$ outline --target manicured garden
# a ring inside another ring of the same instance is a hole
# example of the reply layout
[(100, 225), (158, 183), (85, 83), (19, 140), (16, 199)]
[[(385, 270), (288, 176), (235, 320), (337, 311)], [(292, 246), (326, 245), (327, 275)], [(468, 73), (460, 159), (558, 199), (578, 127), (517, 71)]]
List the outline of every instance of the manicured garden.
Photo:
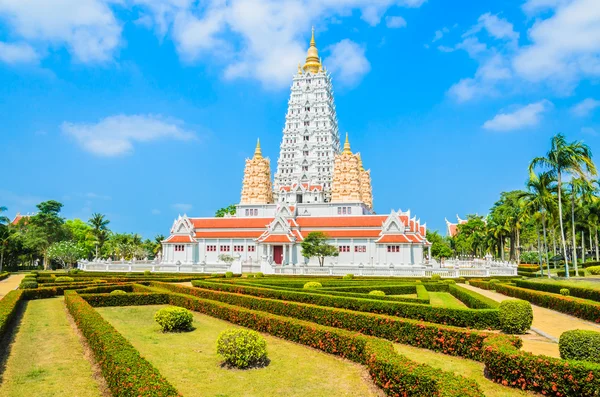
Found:
[[(522, 342), (518, 335), (528, 331), (532, 321), (531, 293), (546, 294), (558, 299), (594, 301), (561, 294), (518, 287), (519, 279), (495, 280), (469, 280), (471, 284), (498, 291), (525, 290), (524, 299), (499, 303), (463, 285), (466, 280), (370, 278), (262, 277), (250, 276), (83, 273), (73, 272), (67, 276), (41, 272), (24, 277), (20, 290), (9, 293), (0, 303), (0, 332), (16, 332), (17, 338), (9, 349), (12, 358), (16, 353), (23, 325), (44, 316), (27, 316), (37, 304), (49, 302), (60, 305), (65, 316), (65, 306), (90, 350), (104, 384), (113, 395), (127, 396), (228, 395), (312, 395), (503, 396), (522, 395), (522, 390), (557, 396), (593, 396), (600, 387), (600, 367), (594, 350), (585, 350), (598, 339), (594, 333), (572, 333), (562, 341), (561, 351), (569, 360), (534, 355), (520, 350)], [(74, 347), (71, 351), (91, 369), (93, 364)], [(93, 385), (100, 387), (90, 372), (78, 371)], [(258, 355), (255, 361), (247, 361), (243, 348)], [(23, 303), (27, 304), (24, 318), (14, 317)], [(67, 382), (63, 373), (57, 372), (57, 383)], [(259, 333), (235, 334), (245, 328)]]

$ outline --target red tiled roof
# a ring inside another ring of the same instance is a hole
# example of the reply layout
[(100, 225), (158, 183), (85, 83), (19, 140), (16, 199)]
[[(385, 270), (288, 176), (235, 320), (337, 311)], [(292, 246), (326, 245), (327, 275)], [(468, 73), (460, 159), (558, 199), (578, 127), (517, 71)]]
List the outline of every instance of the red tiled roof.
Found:
[(236, 231), (226, 232), (218, 231), (220, 232), (214, 231), (199, 231), (195, 233), (195, 238), (199, 239), (204, 238), (208, 238), (212, 239), (219, 238), (258, 238), (263, 234), (264, 230), (258, 230), (256, 231)]
[(171, 236), (165, 240), (163, 241), (166, 243), (192, 243), (193, 241), (192, 237), (188, 235), (173, 235), (175, 236)]
[(270, 235), (265, 238), (266, 239), (261, 240), (262, 243), (287, 243), (291, 242), (291, 239), (286, 235)]
[(396, 235), (385, 235), (375, 242), (378, 243), (411, 243), (411, 242), (407, 237), (407, 235), (400, 234)]
[(190, 219), (195, 229), (210, 228), (260, 228), (264, 229), (267, 225), (271, 223), (274, 218), (243, 218), (231, 217), (229, 218), (190, 218)]
[(381, 231), (380, 229), (372, 230), (362, 230), (302, 230), (302, 234), (305, 238), (310, 232), (317, 231), (325, 233), (328, 237), (333, 238), (344, 238), (342, 237), (351, 238), (372, 238), (380, 236)]
[(448, 233), (451, 237), (455, 237), (457, 233), (457, 224), (448, 223)]
[(296, 220), (300, 227), (381, 227), (383, 223), (388, 216), (376, 216), (365, 215), (361, 216), (347, 216), (325, 217), (297, 217)]

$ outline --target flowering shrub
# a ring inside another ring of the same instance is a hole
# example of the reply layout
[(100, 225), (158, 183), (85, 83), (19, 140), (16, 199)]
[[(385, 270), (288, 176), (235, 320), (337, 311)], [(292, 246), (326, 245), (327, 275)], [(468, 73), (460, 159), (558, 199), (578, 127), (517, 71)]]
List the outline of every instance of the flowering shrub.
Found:
[(533, 312), (531, 304), (529, 302), (521, 300), (505, 300), (500, 303), (499, 310), (499, 316), (501, 328), (504, 332), (512, 334), (523, 334), (527, 332), (531, 326), (533, 319)]
[(306, 289), (310, 289), (321, 288), (322, 286), (322, 284), (318, 282), (308, 282), (304, 284), (303, 288)]
[[(516, 282), (516, 286), (533, 290), (548, 292), (559, 294), (562, 289), (565, 289), (565, 284), (553, 281), (533, 282), (532, 281), (518, 280)], [(569, 295), (584, 299), (588, 299), (600, 302), (600, 290), (596, 289), (578, 286), (577, 284), (571, 283), (568, 287)]]
[(159, 324), (164, 332), (169, 332), (188, 331), (192, 329), (193, 317), (192, 313), (188, 309), (173, 307), (166, 307), (156, 312), (154, 316), (155, 321)]
[[(118, 332), (91, 306), (80, 296), (75, 292), (69, 290), (65, 296), (65, 302), (68, 309), (85, 338), (97, 361), (101, 368), (103, 376), (113, 396), (132, 397), (144, 396), (163, 397), (180, 396), (176, 389), (161, 375), (155, 367), (143, 358), (137, 350)], [(120, 298), (125, 296), (116, 296)]]
[(385, 292), (378, 290), (374, 290), (369, 292), (369, 295), (380, 296), (384, 296), (386, 295)]
[(258, 332), (242, 329), (231, 329), (222, 332), (217, 341), (217, 353), (223, 357), (225, 364), (237, 368), (243, 369), (251, 367), (262, 366), (266, 365), (268, 361), (265, 339)]
[(559, 349), (561, 358), (571, 360), (580, 360), (600, 363), (600, 332), (584, 330), (570, 330), (561, 334), (559, 341)]

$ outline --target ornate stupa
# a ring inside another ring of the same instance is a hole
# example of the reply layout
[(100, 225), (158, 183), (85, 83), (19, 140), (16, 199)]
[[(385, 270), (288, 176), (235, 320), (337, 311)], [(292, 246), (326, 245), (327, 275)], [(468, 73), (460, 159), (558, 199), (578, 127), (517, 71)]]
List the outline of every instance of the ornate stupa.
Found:
[(343, 151), (334, 158), (334, 169), (332, 189), (332, 202), (363, 202), (370, 208), (372, 208), (372, 194), (370, 176), (370, 171), (365, 171), (362, 164), (362, 160), (359, 153), (352, 153), (348, 135), (347, 133)]
[(268, 204), (273, 203), (273, 194), (271, 181), (270, 160), (262, 156), (260, 142), (258, 139), (253, 159), (246, 159), (246, 162), (240, 204)]

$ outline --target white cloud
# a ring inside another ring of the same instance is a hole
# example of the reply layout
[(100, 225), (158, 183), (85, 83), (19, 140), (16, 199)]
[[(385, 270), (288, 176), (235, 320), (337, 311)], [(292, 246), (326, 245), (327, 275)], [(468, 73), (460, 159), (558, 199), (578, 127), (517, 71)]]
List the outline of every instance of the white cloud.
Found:
[(173, 207), (174, 209), (185, 213), (190, 211), (193, 207), (191, 204), (183, 203), (177, 203), (172, 205), (172, 209)]
[(524, 12), (529, 15), (555, 8), (561, 5), (566, 4), (572, 0), (529, 0), (524, 3), (522, 7)]
[(479, 56), (480, 54), (484, 53), (489, 49), (485, 43), (481, 43), (476, 37), (467, 37), (461, 42), (456, 45), (456, 49), (460, 49), (464, 50), (468, 53), (470, 57), (475, 58)]
[(571, 108), (572, 113), (579, 117), (583, 117), (587, 116), (597, 108), (600, 107), (600, 100), (596, 100), (592, 98), (587, 98)]
[(386, 26), (389, 28), (399, 28), (406, 27), (407, 25), (406, 21), (403, 17), (399, 16), (390, 16), (386, 17)]
[(22, 39), (41, 46), (65, 46), (77, 61), (86, 63), (91, 62), (102, 62), (110, 60), (119, 44), (121, 33), (121, 28), (108, 4), (109, 0), (55, 0), (51, 1), (43, 0), (0, 0), (0, 19), (5, 19), (15, 35)]
[(357, 83), (362, 77), (370, 71), (370, 64), (365, 55), (365, 49), (356, 43), (347, 39), (345, 39), (331, 46), (331, 55), (325, 61), (331, 71), (343, 84), (350, 85)]
[(443, 27), (442, 29), (436, 31), (433, 38), (432, 42), (435, 42), (443, 38), (444, 35), (449, 32), (449, 29), (447, 27)]
[(443, 52), (451, 52), (455, 51), (455, 48), (442, 45), (440, 45), (436, 48), (440, 51)]
[(497, 39), (504, 39), (512, 41), (516, 41), (519, 37), (519, 33), (515, 32), (512, 24), (505, 19), (499, 18), (499, 17), (488, 12), (480, 16), (477, 24), (467, 31), (463, 36), (464, 37), (470, 36), (477, 33), (483, 29), (487, 31), (489, 35)]
[(497, 86), (512, 79), (512, 72), (507, 64), (507, 60), (498, 53), (490, 56), (481, 63), (476, 72), (474, 78), (464, 78), (450, 88), (448, 94), (459, 102), (465, 102), (485, 96), (494, 96), (498, 94)]
[(565, 93), (570, 93), (581, 79), (589, 77), (595, 78), (600, 77), (600, 7), (597, 0), (574, 0), (570, 2), (554, 2), (553, 7), (556, 7), (552, 16), (546, 19), (536, 21), (529, 31), (528, 35), (532, 44), (522, 48), (514, 59), (513, 66), (517, 73), (525, 79), (535, 82), (547, 81)]
[(526, 128), (527, 127), (533, 127), (539, 124), (542, 114), (548, 110), (551, 106), (550, 102), (546, 100), (544, 100), (521, 107), (510, 113), (499, 113), (492, 119), (487, 121), (483, 124), (483, 128), (485, 129), (497, 131), (508, 131)]
[(195, 134), (182, 128), (182, 122), (177, 120), (167, 120), (159, 116), (153, 115), (118, 115), (108, 117), (95, 124), (77, 123), (64, 122), (61, 126), (63, 133), (74, 138), (77, 143), (85, 150), (99, 156), (110, 157), (131, 153), (135, 142), (148, 142), (163, 139), (190, 140), (195, 138)]
[(34, 48), (26, 43), (8, 43), (0, 42), (0, 61), (9, 64), (15, 64), (32, 63), (38, 61), (38, 55)]

